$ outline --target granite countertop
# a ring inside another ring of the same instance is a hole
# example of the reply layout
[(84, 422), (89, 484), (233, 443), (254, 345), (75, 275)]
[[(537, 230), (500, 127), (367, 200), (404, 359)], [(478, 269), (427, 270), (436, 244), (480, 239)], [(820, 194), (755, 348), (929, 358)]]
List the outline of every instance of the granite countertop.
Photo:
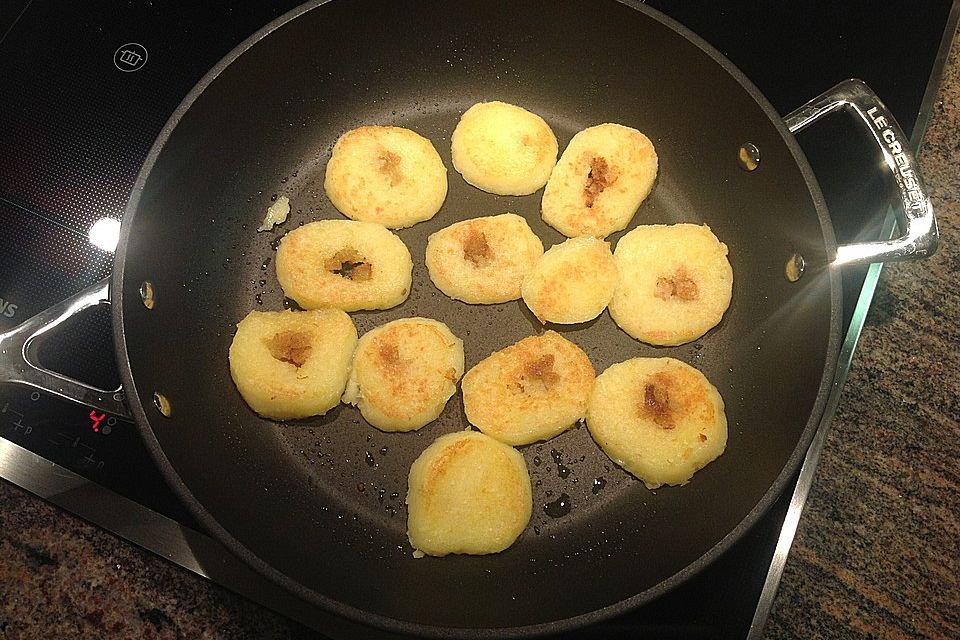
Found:
[[(885, 266), (783, 578), (766, 631), (766, 638), (960, 638), (960, 484), (957, 461), (960, 438), (960, 290), (954, 277), (960, 269), (960, 46), (955, 39), (923, 146), (920, 161), (940, 224), (943, 243), (932, 260)], [(312, 632), (84, 522), (5, 482), (0, 480), (0, 638), (314, 638)]]

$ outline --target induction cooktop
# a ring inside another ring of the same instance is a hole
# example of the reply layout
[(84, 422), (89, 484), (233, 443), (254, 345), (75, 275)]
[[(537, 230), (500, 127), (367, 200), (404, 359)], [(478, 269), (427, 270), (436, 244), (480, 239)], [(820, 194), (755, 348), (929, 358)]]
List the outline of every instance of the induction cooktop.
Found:
[[(291, 0), (221, 3), (125, 1), (69, 3), (35, 0), (0, 7), (0, 114), (0, 223), (0, 333), (110, 276), (117, 227), (138, 171), (155, 137), (180, 101), (208, 69), (250, 34), (298, 4)], [(323, 613), (262, 579), (208, 537), (167, 486), (146, 451), (133, 425), (120, 415), (67, 401), (26, 385), (4, 382), (0, 376), (0, 476), (126, 539), (318, 631), (324, 637), (391, 637)], [(950, 0), (917, 2), (893, 15), (868, 2), (704, 2), (660, 0), (648, 2), (706, 39), (734, 62), (784, 115), (846, 77), (861, 77), (882, 97), (917, 149), (925, 127), (951, 36), (957, 25), (958, 5)], [(881, 267), (846, 268), (843, 275), (844, 341), (828, 409), (801, 471), (767, 515), (720, 559), (673, 591), (627, 615), (568, 635), (577, 638), (750, 638), (760, 637), (833, 413)], [(878, 155), (840, 116), (798, 136), (824, 192), (840, 242), (890, 237), (894, 224), (882, 178), (862, 177)], [(95, 306), (37, 340), (35, 356), (45, 367), (96, 386), (122, 402), (112, 343), (109, 308)]]

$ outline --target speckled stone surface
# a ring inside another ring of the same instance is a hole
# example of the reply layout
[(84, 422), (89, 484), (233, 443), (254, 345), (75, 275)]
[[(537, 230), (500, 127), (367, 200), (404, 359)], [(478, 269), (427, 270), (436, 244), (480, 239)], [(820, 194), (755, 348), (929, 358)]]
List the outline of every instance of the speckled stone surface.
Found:
[[(923, 147), (921, 162), (939, 219), (942, 236), (941, 250), (929, 261), (886, 266), (820, 466), (766, 631), (766, 638), (960, 638), (960, 496), (958, 479), (960, 440), (960, 220), (960, 49), (956, 39)], [(0, 638), (240, 638), (275, 639), (316, 638), (314, 633), (83, 522), (5, 482), (0, 482)]]

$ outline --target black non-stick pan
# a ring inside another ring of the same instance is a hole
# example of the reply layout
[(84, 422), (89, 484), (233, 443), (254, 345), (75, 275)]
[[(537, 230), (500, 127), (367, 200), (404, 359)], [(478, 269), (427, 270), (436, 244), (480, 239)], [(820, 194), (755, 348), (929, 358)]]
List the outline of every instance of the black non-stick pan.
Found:
[[(923, 256), (935, 247), (936, 228), (911, 161), (897, 149), (899, 131), (879, 102), (853, 81), (784, 120), (740, 73), (696, 36), (639, 3), (602, 2), (338, 0), (304, 6), (261, 30), (213, 69), (177, 110), (149, 155), (123, 221), (111, 290), (117, 351), (129, 408), (166, 477), (213, 536), (281, 586), (335, 613), (383, 628), (431, 636), (534, 634), (586, 624), (624, 611), (668, 590), (722, 553), (772, 502), (799, 464), (821, 415), (837, 356), (840, 312), (837, 262)], [(576, 131), (610, 121), (641, 129), (655, 143), (661, 164), (657, 184), (631, 224), (705, 222), (728, 247), (734, 276), (733, 301), (720, 325), (691, 345), (654, 348), (630, 339), (606, 314), (583, 325), (552, 326), (587, 351), (597, 371), (634, 356), (672, 356), (703, 370), (725, 399), (730, 434), (727, 451), (684, 486), (651, 491), (605, 457), (581, 425), (546, 443), (521, 447), (534, 484), (534, 516), (514, 547), (494, 556), (415, 559), (406, 538), (405, 481), (410, 463), (436, 436), (468, 427), (458, 394), (437, 421), (412, 434), (385, 434), (366, 424), (353, 407), (341, 406), (320, 418), (278, 424), (258, 417), (243, 403), (230, 378), (226, 356), (236, 323), (250, 311), (287, 307), (272, 266), (278, 239), (289, 230), (314, 219), (341, 218), (323, 192), (322, 177), (333, 144), (343, 132), (363, 124), (396, 124), (431, 138), (449, 170), (449, 195), (434, 219), (397, 232), (415, 257), (411, 298), (393, 310), (351, 314), (361, 334), (396, 317), (425, 316), (443, 321), (464, 341), (468, 368), (493, 351), (544, 329), (520, 302), (476, 307), (451, 300), (434, 288), (422, 263), (427, 235), (460, 219), (511, 211), (524, 215), (547, 247), (564, 239), (539, 219), (540, 192), (526, 197), (497, 197), (468, 186), (451, 167), (449, 139), (461, 113), (475, 102), (495, 99), (517, 104), (545, 117), (563, 148)], [(898, 180), (909, 224), (905, 238), (881, 247), (837, 247), (817, 184), (791, 133), (829, 110), (850, 105), (881, 144)], [(255, 231), (270, 203), (279, 194), (291, 198), (291, 219), (268, 234)], [(796, 253), (805, 261), (802, 277), (792, 282), (784, 268)]]

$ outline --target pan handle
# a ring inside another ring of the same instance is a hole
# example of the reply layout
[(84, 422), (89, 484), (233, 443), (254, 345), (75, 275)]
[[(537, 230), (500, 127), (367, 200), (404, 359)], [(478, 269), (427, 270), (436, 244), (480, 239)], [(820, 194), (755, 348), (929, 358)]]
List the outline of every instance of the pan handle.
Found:
[(38, 345), (35, 339), (84, 310), (91, 307), (110, 302), (108, 277), (56, 305), (41, 312), (8, 331), (0, 334), (0, 382), (19, 383), (130, 420), (131, 415), (125, 403), (122, 387), (112, 391), (97, 388), (42, 367), (36, 361)]
[(783, 120), (792, 133), (797, 133), (820, 118), (840, 108), (852, 110), (868, 128), (882, 153), (887, 166), (896, 181), (903, 207), (896, 210), (903, 233), (900, 237), (888, 240), (842, 245), (837, 248), (835, 264), (860, 264), (925, 258), (935, 253), (939, 240), (939, 233), (933, 210), (916, 161), (911, 151), (906, 137), (888, 109), (876, 95), (862, 80), (849, 78), (787, 115)]

